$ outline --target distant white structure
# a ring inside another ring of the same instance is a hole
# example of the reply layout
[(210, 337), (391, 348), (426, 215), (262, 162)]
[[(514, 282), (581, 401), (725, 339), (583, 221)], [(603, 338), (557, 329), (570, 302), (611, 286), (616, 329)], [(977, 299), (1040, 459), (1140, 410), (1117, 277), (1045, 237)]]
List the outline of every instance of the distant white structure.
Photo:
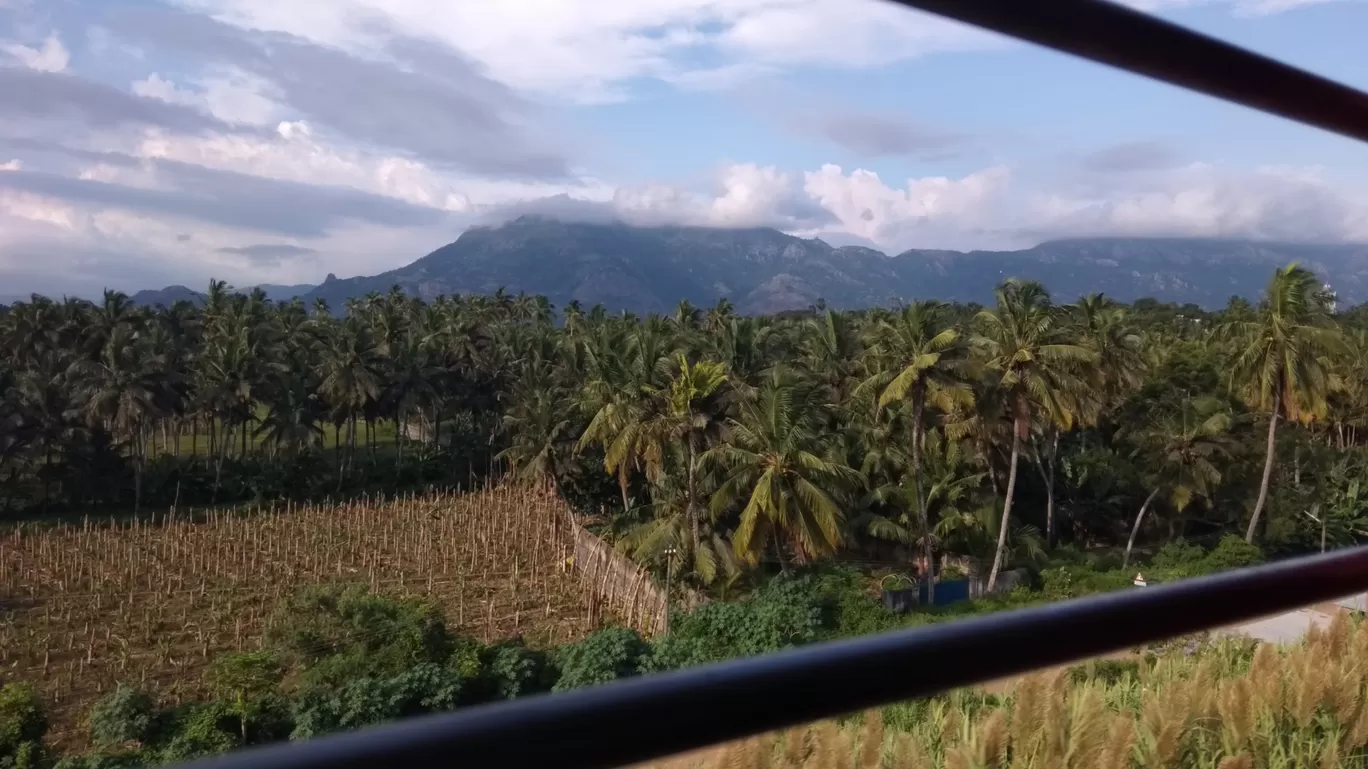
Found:
[(1354, 611), (1363, 612), (1368, 612), (1368, 593), (1361, 593), (1336, 600), (1334, 603), (1341, 607)]
[(1328, 308), (1331, 313), (1336, 312), (1337, 302), (1337, 295), (1333, 290), (1330, 284), (1328, 282), (1323, 284), (1323, 290), (1329, 297)]

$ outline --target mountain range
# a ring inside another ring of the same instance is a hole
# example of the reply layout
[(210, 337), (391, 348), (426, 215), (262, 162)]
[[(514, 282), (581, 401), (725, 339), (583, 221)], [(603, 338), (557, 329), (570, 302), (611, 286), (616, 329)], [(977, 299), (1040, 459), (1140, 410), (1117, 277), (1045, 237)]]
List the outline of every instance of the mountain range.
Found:
[[(173, 285), (162, 289), (138, 291), (130, 299), (136, 304), (147, 306), (169, 306), (179, 301), (187, 301), (197, 305), (203, 303), (206, 297), (204, 293), (181, 285)], [(270, 301), (287, 301), (296, 297), (303, 297), (316, 287), (312, 284), (286, 285), (260, 284), (259, 285), (232, 289), (237, 292), (246, 293), (258, 288), (262, 290)]]
[[(668, 311), (684, 298), (697, 305), (710, 305), (725, 296), (743, 313), (769, 313), (809, 306), (821, 298), (832, 308), (859, 308), (921, 298), (989, 303), (994, 286), (1010, 276), (1041, 281), (1060, 302), (1098, 291), (1124, 302), (1146, 297), (1213, 308), (1225, 305), (1232, 294), (1257, 299), (1275, 267), (1297, 260), (1329, 282), (1345, 306), (1368, 300), (1368, 245), (1319, 245), (1180, 238), (1091, 238), (1049, 241), (1025, 250), (965, 252), (915, 249), (892, 255), (860, 246), (835, 247), (819, 239), (802, 239), (771, 229), (722, 229), (578, 223), (526, 216), (497, 227), (472, 228), (451, 243), (402, 268), (372, 276), (339, 279), (331, 274), (320, 286), (269, 287), (274, 299), (300, 295), (307, 304), (320, 297), (337, 311), (350, 298), (388, 290), (393, 286), (425, 299), (445, 295), (506, 291), (546, 295), (558, 308), (575, 299), (586, 307), (599, 303), (611, 310)], [(140, 292), (134, 300), (151, 305), (188, 289), (172, 287), (159, 292)]]

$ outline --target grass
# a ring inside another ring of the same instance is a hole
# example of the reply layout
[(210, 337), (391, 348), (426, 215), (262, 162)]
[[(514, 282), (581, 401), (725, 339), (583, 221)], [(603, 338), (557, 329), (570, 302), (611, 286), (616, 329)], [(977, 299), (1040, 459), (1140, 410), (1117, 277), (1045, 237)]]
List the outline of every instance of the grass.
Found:
[[(209, 455), (210, 433), (208, 425), (191, 423), (185, 425), (183, 431), (164, 434), (159, 430), (147, 442), (145, 447), (149, 457), (167, 454), (178, 455)], [(397, 421), (381, 419), (371, 424), (370, 442), (378, 449), (397, 445), (399, 431)], [(326, 451), (332, 451), (337, 442), (340, 431), (343, 444), (347, 441), (348, 427), (344, 425), (340, 429), (331, 423), (321, 423), (322, 436), (321, 445)], [(265, 437), (254, 432), (268, 414), (265, 406), (258, 406), (255, 411), (255, 422), (248, 426), (248, 450), (258, 450), (263, 445)], [(366, 422), (358, 420), (356, 427), (357, 453), (367, 450)], [(229, 447), (229, 452), (234, 455), (241, 452), (240, 426), (235, 429), (233, 442)], [(221, 423), (215, 420), (215, 433), (221, 441)]]
[(1270, 769), (1363, 767), (1368, 743), (1368, 709), (1365, 705), (1365, 685), (1368, 681), (1368, 629), (1344, 613), (1325, 632), (1313, 631), (1303, 643), (1286, 648), (1229, 640), (1207, 645), (1191, 655), (1177, 649), (1133, 663), (1116, 663), (1042, 673), (1021, 680), (1006, 697), (994, 697), (966, 691), (749, 739), (651, 765), (650, 769), (1214, 769)]
[(480, 492), (279, 507), (243, 512), (215, 511), (153, 522), (143, 518), (101, 527), (92, 523), (16, 527), (0, 533), (0, 666), (6, 678), (33, 682), (51, 708), (56, 746), (76, 734), (79, 715), (119, 681), (158, 691), (174, 701), (199, 696), (203, 669), (218, 653), (259, 649), (280, 599), (307, 584), (362, 583), (382, 595), (427, 597), (442, 608), (453, 631), (488, 642), (520, 634), (533, 646), (548, 646), (578, 639), (590, 629), (592, 618), (575, 577), (564, 568), (568, 548), (559, 528), (565, 519), (563, 503), (548, 493), (502, 485)]

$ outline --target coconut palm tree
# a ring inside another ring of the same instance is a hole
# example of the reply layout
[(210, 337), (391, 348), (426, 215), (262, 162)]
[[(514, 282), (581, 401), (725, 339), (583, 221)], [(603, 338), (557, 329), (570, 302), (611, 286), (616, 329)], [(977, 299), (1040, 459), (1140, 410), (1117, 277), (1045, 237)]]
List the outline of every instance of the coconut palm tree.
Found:
[(677, 353), (673, 359), (662, 363), (662, 373), (668, 384), (661, 388), (648, 390), (648, 395), (662, 401), (653, 422), (645, 431), (654, 434), (651, 440), (638, 443), (639, 447), (672, 443), (682, 446), (686, 458), (685, 509), (691, 535), (691, 545), (696, 551), (701, 545), (700, 517), (698, 487), (698, 458), (710, 444), (720, 438), (729, 397), (725, 367), (718, 362), (703, 360), (691, 363), (684, 353)]
[(996, 374), (1012, 418), (1012, 434), (1007, 486), (999, 528), (998, 544), (988, 582), (988, 590), (994, 587), (1005, 553), (1022, 443), (1028, 438), (1032, 419), (1038, 414), (1065, 429), (1072, 426), (1086, 388), (1085, 366), (1097, 363), (1097, 352), (1079, 343), (1071, 334), (1064, 309), (1052, 305), (1048, 294), (1038, 282), (1008, 280), (995, 291), (996, 308), (982, 310), (975, 319), (977, 329), (971, 341), (986, 367)]
[(76, 371), (84, 396), (84, 411), (92, 425), (102, 426), (131, 447), (135, 458), (135, 512), (140, 508), (142, 475), (147, 459), (146, 430), (150, 423), (164, 413), (171, 399), (170, 373), (165, 370), (162, 357), (151, 353), (129, 324), (115, 324), (99, 357), (96, 361), (78, 361)]
[(1193, 399), (1185, 399), (1174, 409), (1157, 410), (1138, 433), (1144, 465), (1152, 471), (1152, 489), (1138, 511), (1124, 551), (1122, 567), (1128, 565), (1137, 534), (1148, 508), (1160, 494), (1166, 492), (1175, 512), (1180, 513), (1197, 497), (1210, 498), (1214, 488), (1222, 479), (1220, 464), (1230, 457), (1236, 443), (1229, 434), (1232, 419), (1228, 407), (1218, 398), (1206, 396)]
[(303, 372), (291, 372), (282, 375), (280, 381), (271, 385), (267, 412), (255, 431), (256, 436), (275, 451), (298, 452), (320, 444), (325, 436), (320, 423), (326, 418), (326, 406), (319, 398), (315, 390), (315, 383)]
[(356, 436), (356, 420), (381, 393), (380, 369), (382, 361), (369, 327), (353, 317), (337, 327), (326, 342), (315, 373), (320, 380), (319, 389), (332, 407), (337, 418), (349, 424), (348, 447), (349, 460), (354, 457)]
[(704, 462), (721, 470), (726, 477), (712, 497), (712, 511), (715, 516), (740, 504), (740, 519), (732, 541), (737, 557), (754, 565), (768, 546), (774, 543), (783, 562), (781, 539), (787, 542), (794, 556), (803, 562), (835, 552), (843, 542), (842, 525), (845, 515), (837, 499), (862, 481), (857, 471), (825, 458), (827, 439), (821, 434), (823, 404), (817, 387), (785, 368), (773, 369), (754, 401), (743, 404), (740, 418), (731, 422), (731, 442), (712, 447), (704, 456)]
[(528, 369), (515, 385), (511, 395), (510, 409), (502, 418), (502, 428), (509, 441), (508, 447), (498, 454), (497, 458), (511, 462), (515, 475), (528, 479), (549, 482), (560, 495), (562, 491), (558, 475), (560, 456), (571, 446), (570, 421), (572, 405), (567, 393), (551, 382), (548, 371)]
[[(890, 318), (875, 325), (871, 330), (871, 367), (875, 372), (863, 385), (877, 390), (879, 409), (902, 403), (907, 404), (911, 428), (907, 476), (911, 479), (912, 496), (922, 532), (930, 532), (931, 528), (920, 486), (921, 455), (923, 443), (925, 408), (933, 404), (947, 411), (955, 404), (969, 405), (974, 395), (963, 379), (967, 350), (960, 332), (953, 324), (943, 303), (932, 301), (919, 301), (906, 306)], [(934, 569), (934, 564), (930, 536), (922, 536), (923, 554), (927, 569)], [(934, 597), (934, 574), (927, 573), (928, 600)]]
[[(627, 531), (617, 544), (618, 549), (631, 555), (638, 563), (668, 568), (673, 565), (678, 572), (704, 586), (714, 585), (721, 579), (732, 579), (741, 572), (741, 564), (731, 545), (711, 520), (703, 522), (698, 544), (694, 542), (693, 525), (696, 519), (685, 509), (686, 490), (682, 479), (676, 474), (665, 474), (656, 484), (656, 493), (648, 506), (651, 518)], [(677, 445), (669, 448), (675, 454), (682, 453)]]
[(1325, 416), (1328, 394), (1332, 386), (1331, 361), (1346, 350), (1344, 342), (1331, 323), (1327, 300), (1315, 275), (1294, 262), (1276, 270), (1253, 319), (1232, 321), (1223, 330), (1223, 335), (1235, 341), (1239, 348), (1231, 367), (1232, 384), (1250, 406), (1269, 415), (1264, 465), (1257, 499), (1246, 533), (1246, 542), (1253, 542), (1267, 498), (1275, 456), (1276, 427), (1280, 418), (1305, 424)]

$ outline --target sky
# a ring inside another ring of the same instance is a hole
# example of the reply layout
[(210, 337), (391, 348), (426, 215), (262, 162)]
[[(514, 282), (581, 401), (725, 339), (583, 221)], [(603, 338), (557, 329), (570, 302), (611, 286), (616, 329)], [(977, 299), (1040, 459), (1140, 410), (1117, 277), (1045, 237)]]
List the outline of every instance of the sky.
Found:
[[(237, 285), (307, 283), (395, 269), (457, 238), (464, 229), (528, 213), (645, 225), (770, 226), (801, 236), (898, 252), (913, 248), (1022, 248), (1053, 238), (1100, 235), (1234, 237), (1285, 241), (1368, 242), (1368, 148), (1344, 138), (874, 0), (0, 0), (0, 294), (97, 295), (105, 286), (129, 292), (175, 284), (203, 287), (212, 276)], [(1361, 88), (1368, 88), (1368, 3), (1361, 0), (1127, 0), (1130, 5)]]

